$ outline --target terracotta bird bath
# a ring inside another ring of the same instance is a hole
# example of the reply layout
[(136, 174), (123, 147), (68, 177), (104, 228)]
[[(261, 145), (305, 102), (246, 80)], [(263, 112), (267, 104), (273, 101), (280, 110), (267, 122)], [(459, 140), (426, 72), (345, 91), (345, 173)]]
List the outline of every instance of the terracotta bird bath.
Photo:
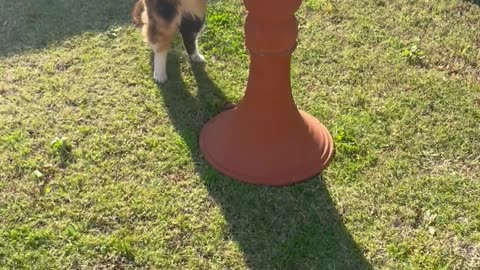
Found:
[(303, 0), (244, 0), (248, 13), (245, 26), (246, 38), (246, 45), (250, 55), (250, 73), (244, 98), (236, 108), (224, 111), (206, 124), (200, 135), (200, 147), (207, 161), (216, 169), (225, 175), (247, 183), (270, 186), (285, 186), (305, 181), (315, 176), (326, 168), (333, 153), (333, 140), (325, 126), (312, 116), (297, 109), (292, 94), (290, 78), (290, 69), (291, 57), (297, 45), (298, 24), (294, 14)]

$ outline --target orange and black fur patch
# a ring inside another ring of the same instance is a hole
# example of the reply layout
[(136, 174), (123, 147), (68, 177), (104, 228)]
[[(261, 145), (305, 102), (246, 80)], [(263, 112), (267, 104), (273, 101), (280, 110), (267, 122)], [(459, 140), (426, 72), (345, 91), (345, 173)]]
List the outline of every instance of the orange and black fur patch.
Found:
[(198, 36), (205, 24), (206, 8), (206, 0), (138, 0), (133, 9), (132, 16), (132, 21), (137, 27), (142, 29), (143, 36), (154, 52), (154, 79), (158, 82), (162, 83), (167, 80), (166, 65), (167, 54), (173, 40), (179, 31), (181, 33), (185, 47), (192, 61), (204, 62), (204, 57), (198, 52), (197, 43)]

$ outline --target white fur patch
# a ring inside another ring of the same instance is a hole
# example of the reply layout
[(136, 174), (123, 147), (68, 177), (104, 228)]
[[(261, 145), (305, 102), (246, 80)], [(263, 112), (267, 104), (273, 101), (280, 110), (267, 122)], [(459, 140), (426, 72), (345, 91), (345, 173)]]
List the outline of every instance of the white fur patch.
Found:
[[(195, 40), (195, 51), (194, 53), (190, 55), (190, 59), (195, 62), (205, 63), (205, 57), (201, 54), (199, 52), (197, 44), (197, 40)], [(198, 37), (197, 38), (198, 40)]]
[(191, 60), (195, 62), (201, 62), (201, 63), (205, 62), (205, 57), (202, 55), (197, 51), (195, 51), (195, 53), (191, 55), (190, 56)]
[(168, 80), (167, 71), (167, 59), (168, 51), (158, 52), (154, 52), (154, 80), (159, 83), (164, 83)]

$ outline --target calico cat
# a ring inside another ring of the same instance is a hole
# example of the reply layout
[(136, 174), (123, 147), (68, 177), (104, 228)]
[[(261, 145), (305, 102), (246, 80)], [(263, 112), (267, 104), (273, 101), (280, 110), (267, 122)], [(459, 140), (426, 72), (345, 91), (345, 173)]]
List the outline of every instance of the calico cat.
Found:
[(199, 62), (204, 62), (205, 58), (199, 53), (197, 45), (197, 40), (200, 33), (204, 28), (206, 13), (206, 0), (138, 0), (134, 7), (132, 14), (133, 23), (139, 28), (141, 28), (145, 41), (149, 44), (154, 54), (154, 80), (159, 83), (163, 83), (167, 81), (167, 55), (172, 41), (180, 31), (186, 49), (192, 61)]

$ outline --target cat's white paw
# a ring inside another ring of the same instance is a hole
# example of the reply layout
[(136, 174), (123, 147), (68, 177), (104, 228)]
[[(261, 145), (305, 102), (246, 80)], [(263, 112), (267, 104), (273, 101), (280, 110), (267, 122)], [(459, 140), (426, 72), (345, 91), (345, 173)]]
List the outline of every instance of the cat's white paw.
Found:
[(190, 54), (190, 59), (195, 62), (204, 63), (206, 61), (204, 56), (197, 52), (198, 53), (195, 53), (191, 55)]
[(154, 80), (158, 83), (165, 83), (168, 79), (168, 77), (166, 73), (162, 72), (155, 72), (154, 75)]

